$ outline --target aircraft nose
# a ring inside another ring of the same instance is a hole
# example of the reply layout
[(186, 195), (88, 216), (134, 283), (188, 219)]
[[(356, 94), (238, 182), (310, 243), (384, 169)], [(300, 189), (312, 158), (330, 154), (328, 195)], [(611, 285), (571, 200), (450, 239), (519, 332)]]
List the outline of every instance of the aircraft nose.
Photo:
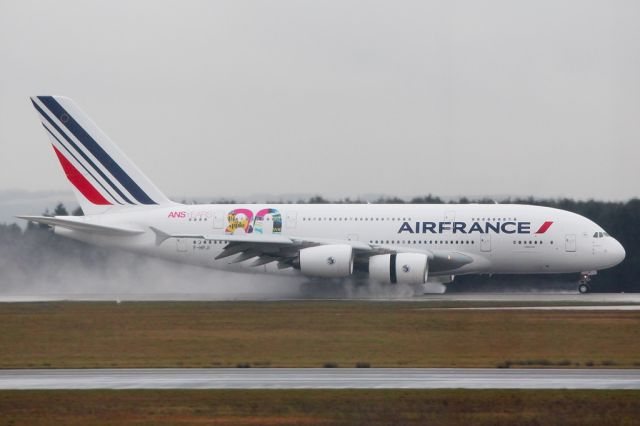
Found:
[(626, 252), (624, 248), (620, 242), (614, 239), (613, 242), (612, 247), (610, 251), (610, 254), (614, 263), (614, 265), (616, 265), (622, 262), (626, 256)]

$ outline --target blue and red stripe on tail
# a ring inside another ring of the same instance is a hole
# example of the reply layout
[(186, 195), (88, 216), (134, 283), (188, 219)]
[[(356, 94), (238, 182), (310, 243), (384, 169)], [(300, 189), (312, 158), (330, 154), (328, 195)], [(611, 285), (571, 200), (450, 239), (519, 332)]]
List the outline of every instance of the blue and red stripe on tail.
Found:
[(95, 124), (71, 99), (57, 96), (39, 96), (30, 98), (39, 115), (67, 177), (74, 186), (79, 203), (86, 214), (99, 213), (109, 210), (138, 206), (149, 206), (172, 203)]

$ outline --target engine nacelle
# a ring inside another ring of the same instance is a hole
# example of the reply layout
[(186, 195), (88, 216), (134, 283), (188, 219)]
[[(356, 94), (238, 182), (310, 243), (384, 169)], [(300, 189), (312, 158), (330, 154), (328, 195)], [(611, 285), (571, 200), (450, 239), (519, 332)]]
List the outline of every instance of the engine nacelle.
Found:
[(324, 245), (302, 249), (299, 251), (299, 266), (301, 271), (304, 275), (317, 277), (334, 278), (349, 277), (353, 271), (353, 251), (351, 245), (341, 244), (335, 245)]
[(408, 284), (423, 284), (427, 281), (428, 269), (428, 255), (417, 253), (398, 253), (372, 256), (369, 260), (369, 274), (370, 278), (381, 283), (393, 284), (397, 283)]

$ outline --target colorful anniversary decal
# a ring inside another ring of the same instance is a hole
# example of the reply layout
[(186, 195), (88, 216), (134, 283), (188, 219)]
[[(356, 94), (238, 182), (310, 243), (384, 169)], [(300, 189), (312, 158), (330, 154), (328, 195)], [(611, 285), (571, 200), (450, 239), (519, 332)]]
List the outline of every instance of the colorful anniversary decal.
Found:
[(229, 224), (225, 230), (226, 234), (232, 234), (239, 229), (243, 229), (245, 233), (264, 233), (265, 226), (264, 224), (267, 219), (267, 216), (271, 215), (271, 220), (273, 224), (272, 229), (272, 233), (280, 233), (282, 229), (282, 217), (278, 210), (271, 208), (267, 208), (260, 210), (254, 215), (250, 209), (240, 208), (229, 212), (227, 216), (228, 222)]

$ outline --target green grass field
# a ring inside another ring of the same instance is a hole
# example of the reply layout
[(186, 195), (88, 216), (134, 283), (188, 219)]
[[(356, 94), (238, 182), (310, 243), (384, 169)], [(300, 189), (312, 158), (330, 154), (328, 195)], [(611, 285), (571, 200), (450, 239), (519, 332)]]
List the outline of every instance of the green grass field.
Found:
[(357, 301), (282, 302), (188, 302), (110, 303), (72, 302), (0, 304), (0, 368), (165, 367), (235, 367), (241, 365), (256, 367), (321, 367), (330, 362), (340, 367), (352, 367), (359, 363), (367, 363), (372, 367), (454, 367), (579, 366), (640, 367), (640, 311), (494, 311), (433, 309), (429, 303), (377, 303)]
[(637, 425), (640, 418), (640, 391), (494, 390), (210, 390), (132, 390), (128, 391), (0, 391), (0, 425), (120, 425), (124, 424), (149, 425), (227, 424), (232, 425), (312, 425), (335, 424), (355, 425), (398, 424), (433, 425), (514, 425)]

